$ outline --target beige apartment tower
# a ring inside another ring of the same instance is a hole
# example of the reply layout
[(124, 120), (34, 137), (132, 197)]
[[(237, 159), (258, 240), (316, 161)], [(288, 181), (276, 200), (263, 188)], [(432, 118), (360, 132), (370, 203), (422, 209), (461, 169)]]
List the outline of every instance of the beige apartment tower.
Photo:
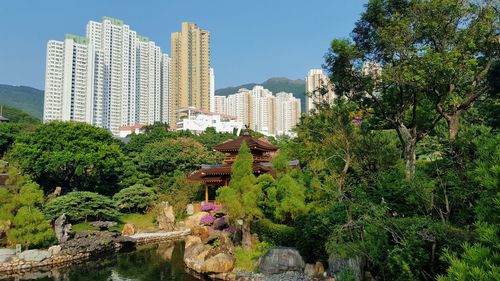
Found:
[(173, 32), (171, 35), (171, 66), (170, 64), (171, 80), (170, 111), (170, 126), (174, 127), (179, 117), (178, 109), (188, 107), (194, 107), (199, 110), (206, 111), (210, 111), (210, 33), (205, 30), (199, 29), (195, 23), (183, 22), (181, 32)]

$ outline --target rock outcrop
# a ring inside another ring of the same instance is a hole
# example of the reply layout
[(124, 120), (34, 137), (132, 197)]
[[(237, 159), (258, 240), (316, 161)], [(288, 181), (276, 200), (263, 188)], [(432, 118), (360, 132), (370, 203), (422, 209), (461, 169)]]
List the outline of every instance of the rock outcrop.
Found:
[(363, 280), (365, 263), (364, 259), (360, 257), (345, 258), (332, 255), (328, 261), (328, 270), (330, 275), (338, 279), (340, 273), (345, 270), (350, 270), (354, 274), (355, 280), (359, 281)]
[(121, 235), (125, 236), (129, 236), (133, 235), (137, 233), (137, 229), (135, 225), (130, 223), (126, 223), (123, 228)]
[(111, 251), (117, 249), (129, 247), (134, 247), (136, 242), (133, 238), (121, 236), (119, 233), (99, 231), (83, 231), (75, 234), (74, 238), (65, 242), (61, 244), (61, 254), (70, 254), (68, 255), (84, 252), (98, 253), (107, 251)]
[(232, 248), (230, 252), (227, 244), (231, 242), (230, 238), (222, 234), (217, 238), (219, 247), (214, 247), (208, 244), (204, 244), (201, 238), (197, 236), (190, 236), (186, 237), (185, 242), (184, 262), (189, 269), (197, 273), (222, 274), (231, 272), (235, 266), (235, 258), (231, 254)]
[(0, 249), (0, 263), (9, 262), (10, 260), (16, 256), (16, 251), (13, 249)]
[(259, 272), (266, 274), (277, 274), (289, 271), (293, 271), (302, 272), (304, 271), (305, 264), (300, 254), (296, 249), (292, 248), (274, 248), (267, 251), (265, 255), (261, 257), (259, 264)]
[(63, 214), (57, 218), (54, 223), (54, 231), (57, 239), (59, 243), (63, 243), (67, 241), (70, 237), (70, 233), (72, 225), (68, 223), (67, 222), (66, 216), (67, 215)]
[(161, 203), (160, 204), (161, 211), (160, 213), (157, 217), (158, 226), (160, 230), (167, 231), (173, 231), (175, 227), (175, 216), (173, 208), (168, 202), (163, 202)]
[(51, 255), (48, 250), (26, 250), (22, 252), (21, 252), (18, 257), (23, 260), (28, 261), (40, 262), (52, 256)]

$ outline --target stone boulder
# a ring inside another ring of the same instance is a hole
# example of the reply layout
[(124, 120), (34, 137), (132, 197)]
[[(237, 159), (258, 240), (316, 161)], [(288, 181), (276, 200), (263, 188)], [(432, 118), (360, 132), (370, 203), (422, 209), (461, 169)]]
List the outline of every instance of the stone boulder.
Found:
[(0, 263), (9, 262), (11, 259), (15, 257), (16, 253), (15, 249), (0, 249)]
[(207, 212), (199, 212), (190, 216), (185, 220), (185, 224), (186, 228), (192, 229), (195, 227), (200, 225), (200, 221), (204, 216), (208, 214)]
[(54, 231), (57, 239), (59, 243), (62, 243), (67, 241), (70, 237), (70, 233), (72, 225), (68, 223), (65, 214), (63, 214), (57, 218), (54, 223)]
[(363, 280), (365, 264), (365, 260), (361, 257), (358, 256), (349, 258), (339, 257), (334, 255), (330, 255), (328, 262), (328, 270), (330, 275), (338, 279), (340, 273), (345, 270), (350, 270), (354, 275), (356, 281), (360, 281)]
[(48, 248), (48, 252), (52, 255), (50, 256), (55, 256), (59, 255), (59, 252), (60, 254), (62, 248), (61, 247), (60, 245), (54, 245), (56, 246), (52, 246)]
[(111, 221), (94, 221), (96, 222), (92, 222), (89, 224), (100, 229), (101, 231), (108, 230), (108, 229), (117, 225), (117, 222)]
[(206, 260), (205, 259), (202, 269), (203, 272), (208, 273), (223, 273), (232, 271), (235, 265), (235, 257), (224, 253), (220, 253)]
[(304, 270), (305, 264), (300, 254), (296, 249), (292, 248), (274, 248), (267, 251), (265, 255), (261, 257), (259, 264), (259, 272), (267, 274), (278, 274), (283, 272), (292, 271), (303, 272)]
[(169, 231), (173, 231), (175, 227), (175, 216), (173, 208), (168, 202), (163, 202), (161, 203), (160, 204), (161, 211), (160, 213), (157, 217), (158, 226), (160, 230)]
[(137, 233), (137, 229), (135, 225), (130, 223), (126, 223), (123, 228), (121, 234), (123, 236), (131, 236)]
[(127, 248), (134, 247), (136, 242), (134, 238), (121, 236), (119, 233), (102, 231), (82, 231), (77, 233), (76, 233), (74, 238), (63, 243), (61, 243), (61, 254), (65, 254), (74, 255), (80, 253), (88, 252), (97, 253), (107, 251), (112, 251), (123, 248)]
[(31, 261), (40, 262), (52, 256), (51, 255), (48, 250), (25, 250), (19, 254), (19, 259), (21, 259), (27, 261)]

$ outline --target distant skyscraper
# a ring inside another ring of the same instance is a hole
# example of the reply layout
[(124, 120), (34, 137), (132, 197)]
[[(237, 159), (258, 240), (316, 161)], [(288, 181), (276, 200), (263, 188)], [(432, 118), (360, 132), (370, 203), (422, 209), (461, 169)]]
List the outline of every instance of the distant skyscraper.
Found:
[(276, 119), (276, 135), (281, 135), (288, 134), (296, 125), (300, 121), (301, 109), (300, 99), (294, 98), (292, 93), (281, 92), (276, 94)]
[(91, 123), (93, 114), (92, 110), (93, 74), (93, 62), (94, 64), (93, 47), (89, 43), (87, 38), (67, 34), (63, 42), (52, 40), (49, 41), (47, 47), (46, 70), (44, 104), (44, 114), (43, 119), (46, 121), (56, 120), (69, 121), (71, 120)]
[(210, 68), (210, 112), (215, 112), (215, 97), (214, 99), (215, 93), (215, 78), (214, 69), (212, 68)]
[(299, 121), (301, 112), (300, 105), (300, 99), (295, 98), (291, 93), (280, 92), (274, 97), (272, 92), (260, 86), (256, 86), (251, 90), (243, 88), (238, 90), (238, 92), (227, 97), (221, 96), (215, 96), (215, 112), (236, 117), (238, 121), (242, 122), (251, 129), (269, 135), (277, 135), (290, 134), (292, 130)]
[(170, 119), (170, 103), (171, 79), (170, 70), (171, 58), (166, 54), (162, 54), (161, 75), (161, 91), (162, 95), (161, 102), (161, 123), (168, 123)]
[(170, 124), (174, 125), (179, 117), (178, 111), (180, 108), (193, 107), (199, 110), (206, 111), (210, 111), (210, 33), (205, 30), (199, 29), (195, 23), (183, 22), (181, 32), (175, 32), (171, 34), (171, 78), (172, 84), (170, 96)]
[(64, 42), (51, 40), (48, 44), (47, 53), (44, 116), (44, 121), (56, 120), (79, 121), (85, 122), (101, 127), (109, 129), (113, 134), (118, 135), (120, 126), (129, 126), (137, 124), (147, 125), (159, 121), (167, 121), (168, 104), (170, 75), (169, 68), (169, 59), (167, 55), (162, 55), (160, 48), (147, 38), (139, 35), (120, 20), (107, 17), (103, 17), (102, 22), (90, 21), (87, 25), (87, 37), (67, 35)]
[[(308, 73), (306, 80), (306, 95), (307, 93), (306, 102), (306, 111), (309, 112), (315, 108), (315, 103), (325, 102), (332, 103), (336, 97), (332, 86), (329, 82), (327, 77), (323, 73), (322, 69), (311, 69)], [(324, 89), (327, 92), (323, 92)]]

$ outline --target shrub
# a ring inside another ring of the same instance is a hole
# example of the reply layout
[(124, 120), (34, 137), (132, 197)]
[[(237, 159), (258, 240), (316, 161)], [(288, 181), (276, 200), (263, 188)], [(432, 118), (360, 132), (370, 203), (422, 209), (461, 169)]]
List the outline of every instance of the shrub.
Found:
[(208, 225), (213, 223), (215, 219), (212, 215), (208, 214), (206, 215), (200, 219), (200, 224), (203, 225)]
[(152, 205), (157, 198), (157, 196), (151, 188), (145, 186), (140, 184), (137, 184), (123, 189), (112, 197), (116, 203), (118, 207), (121, 211), (134, 212), (142, 212)]
[(24, 206), (19, 209), (13, 220), (13, 228), (7, 232), (9, 242), (13, 244), (20, 244), (24, 247), (45, 247), (51, 245), (55, 240), (54, 232), (48, 223), (42, 212), (37, 209)]
[(281, 224), (277, 224), (268, 219), (259, 219), (254, 225), (254, 231), (265, 241), (278, 246), (295, 246), (296, 229), (293, 227)]
[(186, 176), (181, 172), (177, 171), (173, 177), (161, 177), (159, 180), (159, 201), (167, 201), (173, 206), (175, 215), (180, 218), (186, 214), (186, 206), (196, 200), (201, 200), (203, 190), (198, 183), (194, 183), (187, 181)]
[(86, 221), (90, 219), (95, 220), (116, 220), (120, 213), (117, 211), (115, 203), (109, 198), (105, 196), (90, 192), (72, 192), (57, 198), (48, 203), (45, 208), (45, 214), (51, 219), (55, 219), (64, 213), (70, 221), (75, 222)]

